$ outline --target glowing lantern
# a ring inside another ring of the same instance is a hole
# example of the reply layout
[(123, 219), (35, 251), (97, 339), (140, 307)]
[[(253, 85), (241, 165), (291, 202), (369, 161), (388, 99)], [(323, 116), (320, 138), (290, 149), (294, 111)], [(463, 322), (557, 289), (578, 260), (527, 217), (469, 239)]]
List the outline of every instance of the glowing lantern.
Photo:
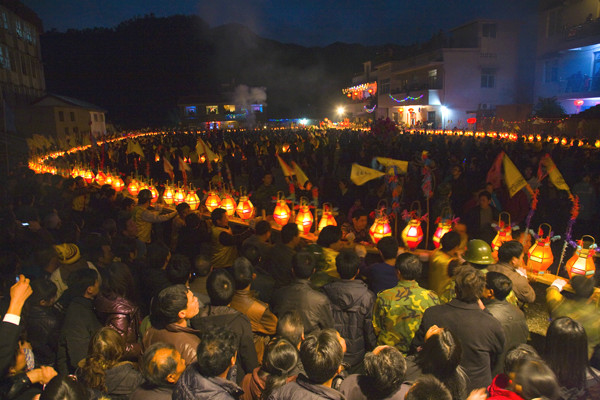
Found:
[(379, 216), (375, 220), (373, 224), (369, 229), (369, 233), (374, 243), (378, 243), (379, 240), (387, 236), (391, 236), (391, 228), (388, 222), (388, 219), (383, 210), (379, 212)]
[(235, 213), (236, 207), (236, 203), (234, 199), (229, 195), (225, 194), (224, 198), (222, 199), (220, 204), (219, 207), (225, 209), (228, 216), (230, 217), (234, 215)]
[(446, 219), (442, 219), (438, 224), (437, 228), (433, 236), (433, 241), (435, 248), (439, 248), (440, 246), (440, 241), (441, 239), (444, 235), (452, 230), (452, 223), (450, 220)]
[(561, 141), (561, 143), (563, 146), (567, 144), (567, 139), (565, 138), (564, 137)]
[[(504, 242), (512, 240), (512, 227), (510, 221), (510, 214), (506, 212), (501, 212), (499, 216), (498, 227), (498, 232), (496, 236), (493, 240), (491, 244), (492, 250), (492, 254), (495, 259), (497, 259), (498, 250)], [(501, 220), (502, 214), (506, 214), (508, 217), (508, 224)]]
[[(595, 266), (593, 258), (595, 251), (595, 239), (588, 235), (584, 235), (581, 240), (578, 241), (578, 245), (573, 256), (566, 263), (565, 267), (570, 279), (575, 275), (593, 276), (595, 272)], [(584, 243), (583, 237), (588, 237), (592, 239), (592, 242), (586, 241)], [(584, 246), (588, 246), (585, 249)]]
[(595, 142), (595, 146), (596, 148), (600, 148), (600, 140), (596, 140)]
[(528, 252), (527, 268), (531, 271), (540, 274), (544, 274), (547, 269), (551, 266), (554, 260), (553, 254), (551, 248), (550, 234), (551, 228), (549, 224), (541, 224), (544, 225), (548, 225), (549, 228), (547, 237), (543, 237), (543, 232), (540, 224), (539, 233), (539, 237), (532, 247), (531, 246)]
[(107, 185), (113, 185), (113, 180), (114, 180), (113, 176), (109, 173), (107, 174), (106, 175), (106, 179), (105, 177), (104, 184)]
[(475, 124), (476, 122), (476, 118), (472, 117), (471, 118), (467, 118), (467, 120), (466, 120), (468, 124)]
[(136, 197), (140, 190), (138, 182), (134, 179), (133, 178), (127, 187), (127, 190), (130, 195)]
[(555, 137), (553, 140), (554, 144), (558, 144), (560, 142), (560, 138), (559, 137)]
[(163, 194), (163, 198), (164, 202), (168, 205), (172, 205), (174, 201), (175, 194), (173, 189), (169, 186), (167, 186)]
[(199, 159), (199, 163), (204, 163), (206, 160), (206, 158), (204, 154), (200, 156)]
[(182, 189), (178, 188), (177, 189), (173, 199), (173, 203), (176, 205), (178, 205), (184, 202), (186, 198), (185, 192)]
[(237, 215), (243, 220), (246, 220), (252, 218), (254, 211), (254, 207), (252, 203), (249, 199), (246, 193), (245, 188), (241, 187), (240, 190), (240, 196), (238, 204), (236, 210)]
[(412, 250), (416, 249), (422, 240), (423, 236), (423, 232), (421, 227), (421, 223), (420, 219), (411, 219), (403, 230), (401, 236), (405, 244)]
[(195, 191), (194, 190), (190, 190), (185, 198), (185, 202), (189, 205), (192, 210), (197, 210), (200, 204), (200, 200)]
[(113, 178), (112, 183), (112, 187), (116, 192), (120, 192), (124, 189), (124, 185), (125, 187), (123, 180), (119, 177), (117, 176)]
[(584, 103), (584, 101), (580, 99), (574, 101), (574, 105), (577, 107), (581, 107)]
[(288, 223), (290, 216), (290, 210), (286, 202), (283, 198), (283, 193), (279, 191), (278, 195), (278, 199), (274, 210), (273, 217), (276, 223), (282, 226)]
[(221, 200), (217, 194), (213, 191), (209, 191), (207, 198), (205, 202), (205, 205), (209, 211), (210, 212), (219, 207)]
[(95, 179), (97, 184), (101, 186), (102, 186), (105, 184), (106, 176), (103, 172), (99, 171), (96, 176)]
[(144, 187), (151, 191), (152, 196), (151, 200), (151, 204), (155, 204), (157, 202), (158, 198), (158, 192), (156, 188), (152, 185)]
[(328, 202), (323, 205), (323, 211), (321, 219), (318, 226), (318, 230), (321, 231), (324, 227), (329, 226), (337, 226), (337, 222), (331, 211), (331, 206)]
[(302, 230), (305, 235), (309, 233), (313, 223), (314, 219), (309, 207), (308, 202), (306, 198), (301, 198), (300, 204), (299, 211), (296, 217), (295, 222), (298, 226), (299, 230)]
[(93, 182), (94, 178), (94, 177), (93, 173), (89, 170), (84, 170), (82, 176), (87, 183), (90, 184)]

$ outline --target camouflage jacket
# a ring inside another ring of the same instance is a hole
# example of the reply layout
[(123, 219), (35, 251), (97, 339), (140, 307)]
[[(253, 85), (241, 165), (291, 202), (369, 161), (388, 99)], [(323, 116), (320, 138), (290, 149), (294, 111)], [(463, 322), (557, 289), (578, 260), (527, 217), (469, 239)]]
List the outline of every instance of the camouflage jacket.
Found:
[(378, 337), (378, 345), (387, 345), (394, 346), (404, 353), (408, 352), (412, 340), (420, 325), (424, 311), (429, 307), (440, 304), (438, 298), (434, 292), (421, 288), (416, 281), (400, 281), (395, 287), (378, 293), (373, 314), (373, 324), (375, 332)]

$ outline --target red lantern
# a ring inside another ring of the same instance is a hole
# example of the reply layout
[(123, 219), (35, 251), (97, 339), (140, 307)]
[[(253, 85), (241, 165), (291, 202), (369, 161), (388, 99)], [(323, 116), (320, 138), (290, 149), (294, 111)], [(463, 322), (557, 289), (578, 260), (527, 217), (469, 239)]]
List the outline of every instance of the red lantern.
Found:
[(157, 202), (158, 198), (158, 192), (156, 188), (152, 185), (148, 186), (146, 188), (151, 191), (152, 196), (151, 200), (151, 204), (155, 204)]
[(122, 179), (119, 177), (117, 176), (113, 178), (112, 185), (113, 189), (117, 192), (119, 192), (123, 190), (124, 188), (124, 183)]
[(107, 185), (111, 185), (112, 187), (114, 178), (109, 172), (107, 175), (106, 173), (106, 179), (105, 177), (104, 184)]
[(190, 190), (187, 195), (185, 199), (185, 202), (189, 205), (192, 210), (197, 210), (201, 201), (194, 190)]
[(298, 226), (300, 231), (301, 229), (305, 235), (309, 233), (313, 223), (314, 219), (309, 207), (308, 202), (306, 198), (302, 198), (300, 204), (299, 212), (296, 217), (295, 222)]
[[(504, 242), (512, 240), (512, 227), (510, 221), (510, 214), (506, 212), (501, 212), (499, 216), (498, 225), (498, 232), (496, 236), (493, 240), (491, 244), (493, 258), (497, 259), (498, 250)], [(502, 214), (506, 214), (508, 217), (508, 224), (501, 220)]]
[(380, 239), (387, 236), (391, 236), (391, 228), (388, 222), (387, 216), (381, 210), (379, 216), (375, 220), (375, 221), (368, 231), (374, 243), (378, 243)]
[(476, 122), (476, 118), (474, 117), (470, 117), (472, 118), (467, 118), (467, 120), (466, 120), (468, 124), (475, 124)]
[(416, 249), (422, 240), (423, 236), (423, 232), (421, 227), (421, 223), (420, 219), (411, 219), (403, 230), (401, 236), (405, 244), (412, 250)]
[(89, 170), (85, 170), (87, 171), (84, 171), (82, 176), (87, 183), (87, 184), (91, 184), (93, 182), (94, 178), (93, 172)]
[(236, 203), (234, 199), (229, 195), (225, 194), (224, 198), (222, 199), (219, 207), (225, 209), (228, 216), (230, 217), (234, 215), (235, 213), (236, 207)]
[(441, 239), (444, 235), (452, 230), (452, 222), (449, 220), (441, 220), (438, 224), (437, 228), (433, 236), (433, 241), (435, 248), (439, 248), (440, 246), (440, 241)]
[(290, 210), (285, 200), (282, 199), (277, 200), (273, 215), (273, 218), (278, 225), (283, 226), (288, 223), (290, 216)]
[(213, 191), (209, 191), (207, 198), (205, 202), (205, 205), (209, 211), (210, 212), (219, 207), (221, 200), (218, 195), (214, 192)]
[(185, 193), (182, 189), (178, 188), (177, 189), (173, 199), (173, 203), (176, 205), (178, 205), (184, 202), (186, 198), (186, 194)]
[(127, 187), (127, 190), (130, 195), (136, 197), (139, 192), (140, 189), (139, 188), (138, 182), (134, 179), (133, 178)]
[(547, 237), (543, 237), (543, 232), (540, 224), (539, 237), (533, 246), (530, 247), (528, 254), (527, 268), (531, 271), (540, 274), (544, 274), (547, 269), (551, 266), (554, 260), (553, 254), (551, 248), (550, 234), (551, 228), (549, 224), (541, 224), (544, 225), (548, 225), (549, 228)]
[(173, 189), (169, 186), (167, 186), (163, 194), (163, 199), (166, 205), (172, 205), (174, 201), (175, 194)]
[(584, 101), (580, 99), (574, 101), (574, 105), (577, 107), (581, 107), (584, 103)]
[(245, 220), (252, 218), (252, 217), (254, 213), (254, 207), (252, 203), (247, 196), (240, 196), (238, 204), (236, 210), (237, 215), (242, 219)]
[(321, 231), (324, 227), (329, 226), (337, 226), (337, 222), (331, 211), (331, 207), (328, 202), (323, 205), (323, 211), (321, 219), (318, 226), (318, 230)]
[(595, 274), (595, 266), (593, 258), (595, 251), (594, 245), (595, 243), (595, 239), (588, 235), (584, 235), (584, 237), (588, 237), (592, 239), (591, 243), (582, 239), (578, 241), (578, 245), (573, 256), (566, 263), (565, 267), (570, 279), (575, 275), (592, 276)]
[(97, 174), (95, 179), (97, 184), (101, 186), (102, 186), (105, 184), (106, 176), (103, 172), (99, 171)]

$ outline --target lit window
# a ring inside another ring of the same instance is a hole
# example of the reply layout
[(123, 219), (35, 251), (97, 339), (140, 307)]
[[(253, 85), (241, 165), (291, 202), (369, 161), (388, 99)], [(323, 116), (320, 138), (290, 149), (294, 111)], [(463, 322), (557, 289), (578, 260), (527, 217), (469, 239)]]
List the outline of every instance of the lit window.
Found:
[(236, 111), (236, 109), (235, 105), (224, 105), (223, 107), (226, 113), (227, 112), (232, 113)]
[(3, 28), (7, 30), (8, 30), (10, 26), (9, 23), (8, 16), (6, 12), (2, 11), (1, 14), (1, 19), (0, 23), (1, 23)]
[(206, 114), (218, 114), (218, 105), (213, 105), (211, 106), (206, 106)]
[(197, 112), (197, 110), (196, 106), (186, 106), (185, 109), (185, 115), (188, 116), (195, 116)]
[(263, 112), (263, 105), (261, 104), (252, 104), (251, 107), (253, 112)]
[(23, 38), (23, 29), (21, 21), (20, 22), (17, 18), (15, 21), (15, 31), (17, 35), (19, 38)]
[(10, 69), (10, 67), (9, 54), (7, 49), (6, 46), (0, 46), (0, 66), (5, 69)]

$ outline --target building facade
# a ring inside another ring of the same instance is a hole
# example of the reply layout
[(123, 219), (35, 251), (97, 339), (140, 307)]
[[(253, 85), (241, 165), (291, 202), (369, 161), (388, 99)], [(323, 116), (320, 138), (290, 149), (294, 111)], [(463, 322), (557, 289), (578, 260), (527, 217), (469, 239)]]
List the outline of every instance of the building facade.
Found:
[(242, 105), (213, 96), (210, 98), (199, 96), (189, 96), (179, 100), (178, 105), (181, 121), (181, 126), (186, 129), (205, 129), (209, 130), (216, 129), (236, 129), (242, 127), (254, 126), (259, 123), (264, 123), (264, 104), (254, 104)]

